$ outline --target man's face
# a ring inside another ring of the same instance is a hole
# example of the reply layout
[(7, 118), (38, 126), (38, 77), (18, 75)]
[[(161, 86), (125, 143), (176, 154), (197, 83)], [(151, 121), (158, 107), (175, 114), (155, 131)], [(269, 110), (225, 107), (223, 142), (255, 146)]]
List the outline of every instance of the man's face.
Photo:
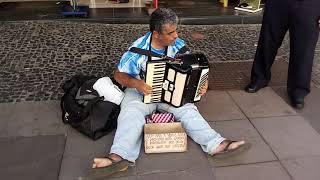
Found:
[(159, 40), (160, 43), (164, 46), (168, 46), (174, 44), (175, 41), (178, 37), (177, 29), (177, 25), (175, 24), (165, 24), (163, 27), (163, 31), (157, 35), (159, 35), (158, 41)]

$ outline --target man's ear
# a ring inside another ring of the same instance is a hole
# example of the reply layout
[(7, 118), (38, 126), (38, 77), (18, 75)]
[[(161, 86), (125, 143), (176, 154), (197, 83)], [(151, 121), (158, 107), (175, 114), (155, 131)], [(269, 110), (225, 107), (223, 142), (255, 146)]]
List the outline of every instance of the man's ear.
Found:
[(157, 40), (159, 37), (159, 32), (155, 31), (153, 31), (153, 35)]

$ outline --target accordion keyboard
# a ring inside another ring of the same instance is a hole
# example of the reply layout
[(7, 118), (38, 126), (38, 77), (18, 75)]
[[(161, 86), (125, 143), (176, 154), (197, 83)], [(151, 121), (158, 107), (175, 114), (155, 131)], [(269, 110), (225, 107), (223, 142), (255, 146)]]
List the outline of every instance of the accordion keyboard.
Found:
[(146, 72), (147, 72), (145, 80), (148, 85), (152, 87), (152, 93), (148, 95), (145, 95), (143, 101), (145, 103), (154, 103), (161, 102), (162, 88), (165, 70), (166, 64), (167, 63), (163, 61), (159, 62), (153, 62), (147, 63), (147, 68)]

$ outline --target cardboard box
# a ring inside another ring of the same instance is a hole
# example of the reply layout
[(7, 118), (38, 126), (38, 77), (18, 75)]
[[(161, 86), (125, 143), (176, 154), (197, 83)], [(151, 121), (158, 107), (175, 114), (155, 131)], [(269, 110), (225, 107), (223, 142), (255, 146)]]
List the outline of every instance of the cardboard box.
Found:
[(155, 153), (176, 152), (185, 152), (187, 149), (187, 135), (182, 127), (181, 123), (179, 122), (175, 122), (177, 123), (157, 123), (145, 124), (144, 129), (144, 139), (145, 153)]

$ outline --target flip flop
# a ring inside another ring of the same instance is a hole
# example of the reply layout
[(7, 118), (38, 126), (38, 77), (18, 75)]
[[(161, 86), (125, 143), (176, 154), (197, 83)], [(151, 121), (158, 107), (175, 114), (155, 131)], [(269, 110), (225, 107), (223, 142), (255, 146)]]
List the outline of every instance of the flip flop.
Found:
[(211, 155), (215, 158), (220, 159), (229, 157), (239, 154), (248, 150), (251, 148), (251, 143), (246, 143), (241, 145), (236, 148), (232, 149), (229, 149), (229, 146), (233, 143), (238, 142), (236, 141), (226, 140), (227, 142), (227, 144), (224, 149), (220, 152), (213, 155)]
[(103, 157), (109, 159), (112, 163), (108, 166), (103, 167), (93, 168), (88, 171), (85, 179), (87, 180), (91, 180), (105, 178), (114, 174), (118, 172), (122, 172), (127, 170), (130, 164), (130, 162), (124, 159), (123, 159), (119, 161), (115, 161), (112, 159), (108, 157)]

